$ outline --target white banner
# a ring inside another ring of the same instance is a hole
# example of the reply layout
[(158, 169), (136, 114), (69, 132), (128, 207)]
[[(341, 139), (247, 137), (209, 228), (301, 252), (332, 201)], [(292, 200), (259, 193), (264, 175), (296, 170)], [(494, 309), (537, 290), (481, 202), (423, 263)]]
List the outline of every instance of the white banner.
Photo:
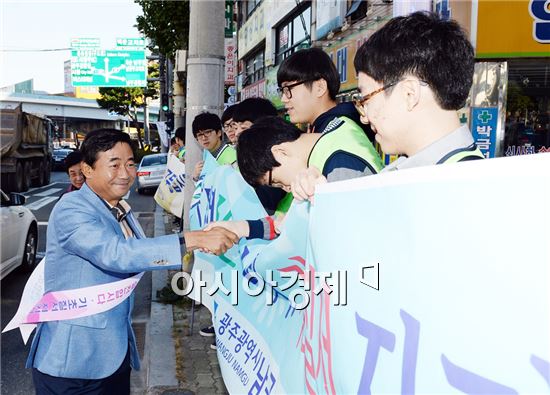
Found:
[(165, 210), (179, 218), (181, 218), (183, 211), (184, 198), (185, 176), (185, 166), (174, 154), (169, 154), (168, 157), (167, 168), (163, 179), (156, 192), (154, 197), (156, 202)]

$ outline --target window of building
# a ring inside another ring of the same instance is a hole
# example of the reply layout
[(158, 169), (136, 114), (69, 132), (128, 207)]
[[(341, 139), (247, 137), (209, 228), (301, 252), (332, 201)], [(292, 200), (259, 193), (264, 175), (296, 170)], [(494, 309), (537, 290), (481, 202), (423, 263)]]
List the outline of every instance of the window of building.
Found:
[(304, 5), (294, 14), (280, 25), (276, 30), (276, 63), (278, 64), (287, 57), (296, 51), (296, 50), (310, 46), (311, 22), (311, 4), (308, 2), (304, 2)]
[(255, 51), (250, 55), (244, 59), (244, 65), (245, 67), (244, 74), (243, 86), (247, 86), (264, 78), (264, 70), (265, 52), (265, 48), (261, 47), (259, 50)]
[(246, 14), (248, 17), (261, 2), (261, 0), (249, 0), (247, 1), (246, 2)]
[(514, 59), (508, 60), (508, 86), (507, 93), (505, 134), (504, 141), (504, 156), (511, 156), (546, 152), (550, 152), (550, 59), (546, 58), (539, 59)]
[(353, 23), (361, 19), (365, 18), (369, 6), (369, 2), (360, 0), (353, 0), (349, 5), (348, 10), (345, 16), (347, 18), (349, 18), (348, 22)]
[(238, 9), (237, 20), (239, 29), (249, 18), (252, 13), (257, 9), (260, 4), (262, 0), (246, 0), (242, 1), (237, 1), (237, 11)]

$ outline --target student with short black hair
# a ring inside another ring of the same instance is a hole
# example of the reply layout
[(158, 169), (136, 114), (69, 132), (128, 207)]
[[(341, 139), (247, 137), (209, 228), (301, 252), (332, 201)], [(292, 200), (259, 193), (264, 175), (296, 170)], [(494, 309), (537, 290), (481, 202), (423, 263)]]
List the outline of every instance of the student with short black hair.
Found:
[(291, 55), (283, 61), (277, 73), (277, 78), (281, 100), (292, 123), (309, 123), (310, 131), (322, 133), (330, 122), (336, 118), (348, 118), (363, 129), (372, 142), (375, 136), (369, 127), (361, 124), (358, 112), (351, 102), (337, 103), (336, 98), (340, 88), (340, 77), (336, 68), (329, 55), (319, 48), (310, 48), (298, 51)]
[(259, 119), (266, 116), (277, 116), (277, 111), (273, 104), (268, 100), (263, 98), (254, 97), (246, 99), (235, 106), (233, 113), (233, 124), (236, 138), (245, 130), (249, 128)]
[(178, 127), (175, 131), (175, 136), (174, 138), (176, 143), (178, 147), (176, 154), (179, 160), (183, 162), (185, 161), (185, 138), (186, 132), (185, 127)]
[(229, 143), (234, 146), (237, 139), (235, 135), (235, 125), (233, 121), (233, 114), (235, 109), (237, 105), (231, 105), (226, 108), (223, 113), (221, 119), (223, 130), (227, 138)]
[[(482, 159), (483, 155), (477, 147), (467, 126), (461, 126), (457, 112), (465, 103), (472, 83), (474, 68), (474, 50), (464, 32), (455, 21), (443, 20), (433, 13), (417, 12), (407, 16), (394, 18), (371, 36), (359, 49), (355, 57), (354, 63), (358, 76), (358, 86), (360, 93), (352, 99), (361, 116), (361, 122), (371, 125), (381, 149), (388, 154), (403, 155), (381, 171), (388, 171), (420, 166), (471, 160)], [(327, 181), (317, 174), (305, 173), (297, 177), (294, 190), (295, 198), (308, 199), (314, 194), (316, 184)]]
[[(368, 168), (370, 173), (377, 173), (383, 165), (374, 147), (360, 128), (338, 128), (328, 129), (323, 133), (303, 133), (295, 126), (277, 117), (264, 117), (240, 135), (237, 150), (239, 168), (244, 179), (253, 186), (266, 185), (278, 187), (288, 192), (293, 188), (296, 175), (313, 167), (317, 169), (328, 182), (350, 179), (350, 168), (359, 175)], [(241, 237), (256, 238), (272, 238), (277, 235), (271, 231), (276, 220), (268, 217), (259, 220), (245, 221), (215, 222), (210, 226), (224, 226)]]
[(417, 12), (407, 16), (394, 18), (371, 36), (358, 50), (354, 62), (358, 77), (358, 84), (362, 97), (356, 98), (356, 105), (361, 114), (363, 122), (370, 123), (376, 134), (376, 139), (385, 153), (404, 155), (387, 167), (385, 171), (412, 167), (484, 158), (476, 146), (467, 125), (461, 126), (457, 112), (465, 103), (472, 84), (475, 60), (473, 48), (461, 27), (454, 20), (442, 20), (435, 13)]
[[(201, 147), (209, 151), (220, 165), (233, 165), (236, 161), (236, 151), (231, 145), (222, 143), (222, 126), (220, 118), (215, 114), (207, 112), (203, 112), (196, 116), (192, 123), (192, 133)], [(193, 176), (193, 180), (197, 181), (203, 168), (204, 162), (200, 160), (195, 167)]]

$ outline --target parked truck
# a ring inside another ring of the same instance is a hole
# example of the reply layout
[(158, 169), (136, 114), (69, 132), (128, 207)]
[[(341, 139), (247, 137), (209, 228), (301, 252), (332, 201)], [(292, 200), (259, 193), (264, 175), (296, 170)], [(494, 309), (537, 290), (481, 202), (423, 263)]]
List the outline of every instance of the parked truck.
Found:
[(52, 140), (54, 124), (51, 120), (43, 116), (24, 112), (21, 104), (14, 108), (0, 109), (0, 165), (2, 189), (5, 192), (26, 192), (30, 186), (42, 186), (50, 183), (50, 177), (53, 149)]

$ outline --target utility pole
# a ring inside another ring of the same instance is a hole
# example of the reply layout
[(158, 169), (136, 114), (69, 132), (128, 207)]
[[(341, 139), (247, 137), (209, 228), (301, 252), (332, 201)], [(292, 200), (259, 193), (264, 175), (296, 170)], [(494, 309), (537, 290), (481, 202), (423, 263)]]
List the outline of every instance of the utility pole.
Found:
[(219, 1), (190, 0), (190, 11), (189, 46), (187, 64), (186, 152), (185, 157), (186, 163), (186, 177), (184, 215), (184, 229), (189, 230), (189, 212), (190, 204), (194, 190), (194, 184), (192, 176), (195, 165), (202, 159), (202, 152), (192, 133), (192, 120), (200, 113), (206, 111), (220, 115), (223, 111), (224, 77), (224, 37), (225, 15), (225, 2)]

